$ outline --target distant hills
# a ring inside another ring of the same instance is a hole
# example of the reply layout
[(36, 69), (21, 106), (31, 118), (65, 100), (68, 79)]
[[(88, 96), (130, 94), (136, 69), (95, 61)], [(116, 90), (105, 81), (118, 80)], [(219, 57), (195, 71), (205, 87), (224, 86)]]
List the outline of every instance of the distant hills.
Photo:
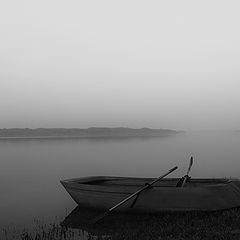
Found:
[(91, 127), (86, 129), (74, 128), (38, 128), (34, 129), (26, 128), (18, 128), (0, 129), (0, 138), (86, 138), (109, 137), (158, 137), (174, 135), (183, 131), (178, 131), (167, 129), (161, 129), (139, 128), (139, 129), (120, 127), (114, 128), (102, 127), (104, 128), (98, 127)]

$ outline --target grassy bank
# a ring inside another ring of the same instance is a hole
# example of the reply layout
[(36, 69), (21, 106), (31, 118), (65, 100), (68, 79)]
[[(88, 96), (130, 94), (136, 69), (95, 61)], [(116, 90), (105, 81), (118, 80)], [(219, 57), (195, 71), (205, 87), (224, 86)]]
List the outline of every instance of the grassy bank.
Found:
[(20, 234), (11, 237), (11, 233), (9, 229), (5, 231), (5, 239), (38, 240), (75, 240), (116, 239), (149, 239), (184, 240), (217, 239), (228, 240), (240, 239), (240, 209), (233, 209), (220, 212), (204, 213), (197, 212), (187, 213), (171, 213), (135, 215), (136, 214), (123, 214), (115, 213), (107, 217), (101, 222), (94, 225), (89, 223), (89, 220), (98, 215), (101, 212), (86, 209), (76, 208), (62, 223), (58, 223), (47, 225), (38, 226), (34, 231), (23, 230)]

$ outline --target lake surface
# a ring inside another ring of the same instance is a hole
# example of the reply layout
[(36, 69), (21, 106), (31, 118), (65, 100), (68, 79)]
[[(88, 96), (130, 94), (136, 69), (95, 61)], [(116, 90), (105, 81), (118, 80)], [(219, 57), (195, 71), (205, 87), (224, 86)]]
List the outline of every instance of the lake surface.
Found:
[(60, 179), (94, 175), (134, 176), (143, 177), (158, 177), (177, 164), (179, 169), (170, 175), (173, 177), (182, 177), (187, 170), (190, 156), (194, 156), (194, 163), (190, 175), (194, 177), (235, 177), (240, 178), (240, 134), (232, 132), (191, 132), (170, 137), (156, 138), (108, 138), (86, 139), (18, 139), (0, 139), (0, 229), (9, 225), (20, 226), (27, 226), (36, 220), (45, 221), (51, 221), (64, 218), (77, 206), (60, 184)]

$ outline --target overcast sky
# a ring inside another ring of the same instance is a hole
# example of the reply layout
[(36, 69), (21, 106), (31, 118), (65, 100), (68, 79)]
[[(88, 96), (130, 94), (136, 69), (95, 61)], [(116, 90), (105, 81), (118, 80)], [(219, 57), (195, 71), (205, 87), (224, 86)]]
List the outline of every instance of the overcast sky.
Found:
[(240, 33), (239, 29), (240, 19), (240, 1), (205, 0), (195, 1), (174, 0), (170, 1), (94, 0), (83, 1), (79, 0), (43, 0), (39, 1), (29, 0), (0, 0), (0, 128), (19, 127), (69, 127), (116, 126), (167, 128), (188, 130), (193, 129), (233, 129), (240, 128)]

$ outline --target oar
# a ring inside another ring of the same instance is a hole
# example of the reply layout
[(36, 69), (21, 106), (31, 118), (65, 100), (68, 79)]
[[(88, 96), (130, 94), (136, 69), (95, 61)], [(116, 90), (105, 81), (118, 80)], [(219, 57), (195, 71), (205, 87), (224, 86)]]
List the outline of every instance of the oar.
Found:
[(153, 181), (149, 183), (145, 184), (145, 186), (140, 189), (123, 200), (114, 206), (109, 209), (103, 214), (99, 216), (98, 216), (92, 220), (93, 223), (97, 223), (97, 222), (105, 217), (113, 211), (122, 205), (126, 202), (133, 198), (135, 196), (139, 194), (143, 191), (151, 187), (152, 185), (160, 180), (169, 174), (174, 171), (178, 168), (176, 165), (175, 167), (171, 169), (166, 173), (161, 176)]
[(184, 186), (189, 176), (188, 175), (190, 171), (193, 164), (193, 157), (191, 156), (188, 169), (187, 172), (187, 173), (184, 177), (181, 187), (185, 187)]

